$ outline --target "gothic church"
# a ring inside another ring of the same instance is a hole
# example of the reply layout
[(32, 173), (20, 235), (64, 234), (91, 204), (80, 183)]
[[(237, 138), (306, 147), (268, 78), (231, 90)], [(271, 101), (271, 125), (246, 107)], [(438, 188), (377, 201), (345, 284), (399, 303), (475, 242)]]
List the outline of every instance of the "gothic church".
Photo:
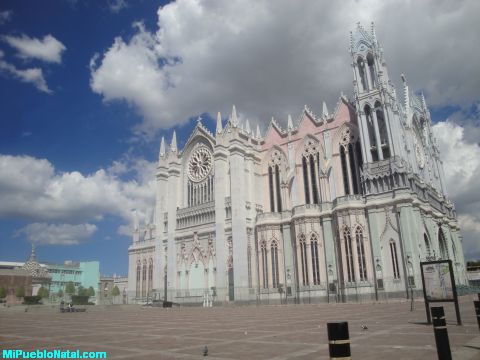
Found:
[(373, 299), (389, 296), (406, 297), (411, 291), (421, 290), (420, 262), (433, 259), (452, 259), (456, 281), (460, 284), (466, 283), (462, 241), (454, 207), (446, 195), (444, 176), (438, 147), (432, 133), (430, 115), (423, 95), (417, 96), (410, 90), (403, 75), (403, 95), (398, 97), (389, 76), (383, 52), (373, 27), (368, 30), (359, 25), (351, 35), (350, 52), (352, 60), (354, 100), (340, 96), (332, 114), (323, 103), (321, 116), (306, 106), (296, 120), (288, 116), (287, 128), (283, 130), (273, 118), (264, 134), (238, 118), (234, 107), (225, 125), (219, 113), (215, 134), (211, 133), (199, 122), (182, 150), (178, 149), (175, 134), (168, 149), (162, 137), (156, 177), (156, 206), (146, 217), (144, 226), (135, 221), (132, 244), (129, 248), (129, 301), (143, 302), (154, 297), (184, 304), (269, 302), (346, 301), (362, 296)]

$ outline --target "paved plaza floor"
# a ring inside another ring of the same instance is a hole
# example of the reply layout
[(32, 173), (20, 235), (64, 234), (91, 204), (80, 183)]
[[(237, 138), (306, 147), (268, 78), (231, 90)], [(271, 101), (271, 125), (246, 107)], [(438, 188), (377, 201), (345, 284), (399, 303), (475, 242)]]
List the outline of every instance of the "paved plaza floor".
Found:
[[(16, 309), (0, 309), (0, 348), (29, 350), (38, 349), (52, 349), (90, 351), (106, 351), (109, 359), (203, 359), (202, 350), (206, 344), (209, 350), (208, 359), (328, 359), (328, 352), (326, 322), (336, 320), (349, 321), (352, 359), (437, 359), (433, 327), (426, 324), (425, 308), (423, 302), (416, 302), (414, 311), (410, 312), (410, 303), (400, 301), (387, 303), (268, 306), (252, 306), (200, 308), (185, 307), (168, 309), (133, 306), (90, 307), (85, 313), (60, 313), (50, 309), (31, 309), (27, 312)], [(464, 326), (456, 326), (453, 304), (445, 304), (448, 331), (454, 359), (480, 359), (480, 335), (473, 306), (473, 296), (462, 297), (460, 306)], [(367, 325), (368, 330), (362, 330), (362, 324)]]

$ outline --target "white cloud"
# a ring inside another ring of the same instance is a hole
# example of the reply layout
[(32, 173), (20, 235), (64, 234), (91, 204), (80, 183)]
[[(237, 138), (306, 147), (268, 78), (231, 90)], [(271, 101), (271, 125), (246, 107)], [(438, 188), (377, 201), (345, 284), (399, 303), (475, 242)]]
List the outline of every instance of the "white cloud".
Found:
[(140, 130), (146, 132), (183, 123), (190, 117), (205, 112), (229, 111), (233, 102), (248, 118), (266, 121), (272, 116), (285, 120), (287, 113), (299, 111), (306, 102), (319, 110), (323, 99), (332, 109), (341, 90), (351, 92), (352, 77), (348, 49), (350, 32), (360, 20), (367, 28), (372, 20), (377, 23), (377, 34), (384, 47), (391, 78), (396, 81), (402, 72), (406, 74), (412, 88), (424, 90), (431, 105), (455, 105), (466, 106), (477, 99), (480, 85), (480, 69), (472, 59), (478, 57), (480, 50), (470, 45), (476, 43), (477, 15), (480, 11), (480, 2), (473, 0), (459, 2), (437, 1), (407, 2), (399, 0), (387, 2), (350, 0), (345, 2), (315, 1), (302, 2), (301, 6), (291, 1), (250, 1), (242, 0), (201, 2), (196, 0), (178, 0), (158, 9), (158, 29), (154, 34), (137, 25), (134, 35), (129, 39), (117, 37), (109, 49), (96, 58), (91, 69), (91, 89), (102, 96), (105, 101), (122, 100), (135, 107), (144, 118)]
[(89, 223), (76, 225), (63, 224), (32, 223), (17, 231), (17, 236), (20, 235), (25, 234), (26, 238), (31, 242), (43, 245), (76, 245), (92, 236), (97, 231), (97, 226)]
[(11, 76), (23, 82), (32, 84), (40, 91), (51, 94), (52, 92), (49, 88), (43, 75), (43, 71), (39, 68), (19, 69), (13, 65), (3, 60), (3, 53), (4, 52), (0, 51), (0, 74), (3, 74), (7, 76)]
[(0, 11), (0, 25), (2, 25), (9, 21), (11, 18), (13, 14), (13, 11), (9, 10), (4, 10), (6, 11)]
[(109, 8), (112, 13), (117, 13), (124, 9), (128, 7), (128, 2), (127, 4), (126, 0), (109, 0), (108, 3)]
[(433, 131), (440, 149), (441, 156), (444, 166), (447, 192), (455, 204), (464, 239), (464, 251), (468, 259), (480, 258), (480, 243), (478, 239), (480, 236), (480, 183), (478, 180), (480, 177), (480, 146), (474, 143), (470, 143), (465, 140), (464, 128), (450, 121), (437, 123), (433, 127)]
[[(61, 222), (78, 224), (89, 221), (102, 219), (105, 214), (111, 214), (120, 216), (128, 222), (131, 222), (131, 210), (135, 208), (143, 210), (153, 206), (155, 193), (153, 166), (144, 161), (137, 161), (133, 159), (127, 164), (138, 179), (122, 180), (111, 171), (99, 170), (92, 174), (84, 175), (78, 172), (58, 172), (48, 160), (35, 158), (28, 156), (18, 156), (0, 155), (0, 218), (20, 218), (34, 221)], [(149, 172), (144, 174), (140, 171)]]
[(31, 38), (25, 35), (17, 37), (13, 36), (3, 36), (3, 40), (18, 51), (18, 56), (25, 59), (33, 59), (31, 58), (39, 59), (46, 62), (61, 63), (61, 57), (66, 48), (63, 44), (50, 34), (44, 37), (43, 39)]

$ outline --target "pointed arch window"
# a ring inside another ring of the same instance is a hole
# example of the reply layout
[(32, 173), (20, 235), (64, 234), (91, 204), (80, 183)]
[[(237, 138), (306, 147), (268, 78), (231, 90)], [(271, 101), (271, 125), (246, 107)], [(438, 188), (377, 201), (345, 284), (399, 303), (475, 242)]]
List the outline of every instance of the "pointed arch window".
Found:
[(307, 257), (307, 244), (305, 236), (302, 234), (300, 237), (300, 244), (299, 242), (300, 248), (301, 264), (302, 282), (303, 286), (308, 286), (309, 284), (308, 268)]
[(392, 266), (394, 279), (400, 279), (400, 275), (398, 259), (396, 244), (394, 240), (392, 239), (389, 244), (390, 248)]
[(317, 188), (317, 183), (316, 168), (316, 164), (313, 153), (312, 155), (311, 153), (309, 157), (310, 167), (310, 171), (312, 187), (312, 199), (314, 204), (318, 204), (319, 202), (319, 198)]
[(320, 285), (320, 277), (319, 260), (318, 239), (316, 234), (312, 234), (310, 241), (311, 253), (312, 262), (313, 284), (314, 285)]
[(345, 253), (347, 269), (347, 278), (348, 282), (355, 282), (354, 261), (352, 247), (352, 241), (350, 231), (347, 227), (344, 230), (344, 239)]
[(426, 257), (431, 257), (431, 251), (430, 242), (426, 233), (424, 233), (424, 241), (425, 251)]
[(359, 275), (360, 281), (367, 281), (367, 274), (366, 261), (365, 250), (363, 232), (361, 228), (362, 227), (357, 227), (356, 231), (355, 232), (357, 248), (358, 263), (359, 269)]
[(269, 285), (268, 282), (268, 257), (266, 245), (265, 241), (263, 241), (261, 245), (262, 266), (263, 267), (262, 271), (263, 277), (263, 289), (267, 289)]
[(278, 247), (276, 241), (272, 241), (271, 248), (271, 255), (272, 275), (272, 287), (274, 288), (278, 288), (279, 282), (279, 275), (278, 254)]
[(443, 231), (440, 227), (438, 237), (440, 252), (440, 254), (441, 258), (445, 260), (449, 258), (448, 246), (447, 245), (446, 239), (444, 235)]

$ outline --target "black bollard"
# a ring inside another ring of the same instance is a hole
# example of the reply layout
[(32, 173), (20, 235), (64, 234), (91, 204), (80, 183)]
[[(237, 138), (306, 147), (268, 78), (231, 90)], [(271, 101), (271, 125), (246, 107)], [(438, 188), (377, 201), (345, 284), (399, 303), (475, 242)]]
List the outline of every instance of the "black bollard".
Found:
[(450, 360), (452, 359), (446, 323), (445, 315), (443, 307), (431, 307), (431, 313), (433, 320), (434, 333), (435, 337), (436, 344), (438, 357), (439, 360)]
[(479, 328), (480, 330), (480, 301), (474, 301), (474, 304), (476, 315)]
[(348, 327), (348, 322), (331, 322), (327, 324), (328, 337), (329, 345), (329, 351), (330, 359), (351, 359), (350, 343)]

